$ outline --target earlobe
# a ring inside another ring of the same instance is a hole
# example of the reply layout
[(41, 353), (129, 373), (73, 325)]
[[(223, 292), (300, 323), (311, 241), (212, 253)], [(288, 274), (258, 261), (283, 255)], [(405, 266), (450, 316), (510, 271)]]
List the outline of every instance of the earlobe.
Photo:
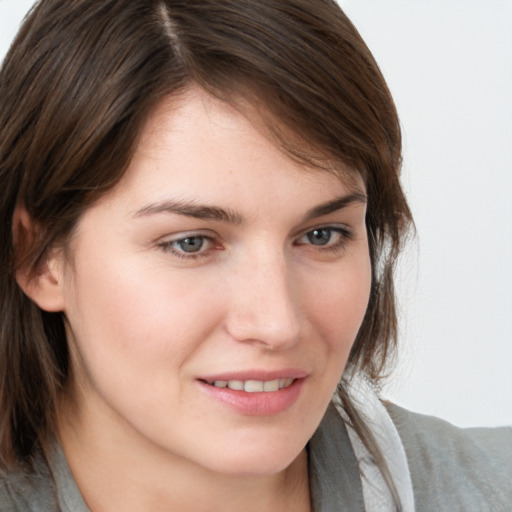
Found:
[(42, 309), (49, 312), (59, 312), (64, 310), (63, 279), (63, 254), (61, 249), (51, 249), (44, 260), (34, 268), (25, 257), (36, 239), (36, 227), (25, 208), (17, 206), (13, 216), (13, 238), (18, 266), (16, 272), (16, 279), (20, 287), (26, 295)]

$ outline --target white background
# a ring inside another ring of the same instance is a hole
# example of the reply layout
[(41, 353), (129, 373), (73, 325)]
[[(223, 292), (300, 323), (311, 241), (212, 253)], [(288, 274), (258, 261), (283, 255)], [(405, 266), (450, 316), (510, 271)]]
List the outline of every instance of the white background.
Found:
[[(512, 0), (339, 0), (377, 59), (393, 93), (401, 118), (405, 142), (404, 183), (415, 218), (418, 234), (401, 261), (398, 291), (400, 299), (402, 332), (400, 362), (385, 387), (384, 394), (410, 409), (440, 416), (462, 426), (512, 424)], [(0, 0), (0, 58), (4, 55), (24, 14), (32, 4), (32, 0)]]

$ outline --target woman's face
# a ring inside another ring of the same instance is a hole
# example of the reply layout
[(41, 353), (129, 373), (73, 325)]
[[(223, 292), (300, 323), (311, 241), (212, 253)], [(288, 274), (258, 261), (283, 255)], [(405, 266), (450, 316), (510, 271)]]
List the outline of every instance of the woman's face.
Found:
[(101, 427), (97, 431), (119, 443), (135, 443), (158, 451), (170, 460), (184, 460), (216, 472), (235, 474), (270, 474), (286, 467), (298, 456), (320, 422), (341, 375), (367, 306), (371, 277), (365, 218), (364, 185), (356, 179), (344, 182), (328, 172), (306, 169), (286, 156), (237, 111), (199, 91), (193, 89), (183, 98), (164, 101), (150, 118), (129, 169), (117, 187), (85, 212), (58, 267), (72, 359), (74, 396), (81, 422)]

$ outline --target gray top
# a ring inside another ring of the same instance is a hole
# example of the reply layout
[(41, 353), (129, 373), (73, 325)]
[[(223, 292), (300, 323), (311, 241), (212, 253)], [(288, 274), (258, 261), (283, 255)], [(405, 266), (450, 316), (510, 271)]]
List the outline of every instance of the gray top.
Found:
[[(512, 428), (488, 429), (459, 429), (441, 420), (408, 412), (392, 404), (385, 404), (396, 426), (405, 448), (411, 473), (415, 497), (416, 511), (455, 512), (484, 512), (488, 511), (503, 512), (512, 510)], [(308, 446), (311, 493), (315, 512), (364, 511), (363, 493), (356, 460), (343, 423), (334, 407), (330, 407)], [(41, 454), (36, 457), (34, 473), (11, 473), (0, 478), (0, 512), (90, 512), (77, 489), (60, 445), (54, 442), (48, 461)]]
[(405, 449), (412, 481), (417, 512), (512, 512), (512, 427), (460, 429), (440, 419), (409, 412), (395, 405), (386, 403), (386, 407), (398, 431)]

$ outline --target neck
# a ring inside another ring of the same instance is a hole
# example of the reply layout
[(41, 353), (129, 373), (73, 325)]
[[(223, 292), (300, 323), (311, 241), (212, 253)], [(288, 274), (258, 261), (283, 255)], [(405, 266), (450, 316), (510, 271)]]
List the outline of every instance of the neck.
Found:
[(127, 425), (113, 429), (97, 416), (89, 414), (81, 408), (68, 406), (63, 402), (59, 414), (59, 436), (69, 465), (81, 494), (92, 512), (106, 512), (122, 510), (128, 512), (179, 510), (183, 512), (204, 512), (213, 510), (254, 512), (264, 510), (268, 512), (310, 512), (310, 507), (307, 455), (305, 450), (284, 470), (268, 475), (241, 475), (217, 473), (185, 459), (177, 457), (143, 439)]

